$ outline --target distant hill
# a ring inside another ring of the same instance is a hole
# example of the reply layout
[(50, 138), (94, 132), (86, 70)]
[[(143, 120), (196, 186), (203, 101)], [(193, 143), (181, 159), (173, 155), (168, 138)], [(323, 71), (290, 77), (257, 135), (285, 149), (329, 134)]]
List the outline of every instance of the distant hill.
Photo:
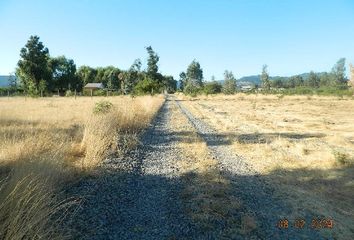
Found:
[(241, 86), (244, 85), (259, 85), (261, 84), (260, 75), (253, 75), (249, 76), (245, 76), (239, 79), (237, 79), (237, 84)]
[(0, 75), (0, 87), (6, 87), (9, 85), (8, 78), (9, 80), (9, 76), (4, 75)]
[[(245, 76), (239, 79), (237, 79), (237, 84), (241, 86), (244, 85), (261, 85), (261, 80), (260, 75), (253, 75), (249, 76)], [(279, 79), (279, 78), (286, 81), (292, 76), (272, 76), (271, 75), (270, 80)], [(304, 80), (308, 79), (310, 73), (304, 73), (300, 74), (297, 75), (301, 76)], [(324, 72), (315, 73), (319, 76), (321, 76), (326, 73)], [(221, 83), (223, 83), (223, 79), (222, 81), (218, 81)]]

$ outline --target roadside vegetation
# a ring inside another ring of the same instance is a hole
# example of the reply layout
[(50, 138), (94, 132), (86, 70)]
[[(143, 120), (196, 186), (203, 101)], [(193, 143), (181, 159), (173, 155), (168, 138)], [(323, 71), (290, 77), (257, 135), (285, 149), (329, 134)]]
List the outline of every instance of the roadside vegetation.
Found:
[(354, 109), (354, 100), (349, 97), (328, 97), (284, 96), (280, 98), (275, 95), (255, 95), (238, 94), (233, 95), (199, 96), (194, 98), (181, 96), (185, 101), (180, 102), (196, 116), (202, 119), (218, 131), (219, 135), (228, 139), (236, 154), (244, 156), (252, 167), (274, 186), (279, 197), (291, 203), (294, 209), (293, 214), (286, 217), (293, 220), (302, 216), (303, 210), (309, 210), (313, 212), (313, 217), (334, 219), (335, 229), (322, 229), (323, 234), (327, 233), (340, 239), (347, 239), (354, 234), (354, 213), (352, 208), (354, 196), (353, 185), (354, 159), (354, 134), (353, 113), (347, 109)]
[(138, 142), (139, 133), (147, 126), (164, 101), (162, 97), (145, 96), (133, 98), (129, 97), (91, 98), (49, 98), (27, 99), (20, 97), (8, 99), (4, 98), (0, 99), (0, 231), (1, 239), (62, 239), (66, 237), (64, 229), (57, 229), (58, 224), (66, 214), (74, 214), (75, 210), (79, 203), (79, 199), (67, 199), (62, 194), (62, 188), (88, 174), (93, 174), (102, 161), (107, 157), (113, 154), (121, 155), (130, 149), (135, 147)]

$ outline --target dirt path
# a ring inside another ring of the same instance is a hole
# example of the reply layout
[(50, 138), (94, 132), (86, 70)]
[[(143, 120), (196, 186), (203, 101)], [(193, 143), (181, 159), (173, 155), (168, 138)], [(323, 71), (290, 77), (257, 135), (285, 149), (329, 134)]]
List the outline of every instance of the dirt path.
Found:
[(212, 235), (205, 235), (190, 219), (185, 213), (181, 192), (184, 188), (181, 174), (176, 164), (178, 158), (181, 154), (181, 150), (178, 146), (179, 137), (171, 124), (172, 113), (171, 108), (178, 106), (177, 110), (179, 114), (185, 115), (198, 133), (206, 142), (211, 153), (218, 161), (223, 174), (232, 181), (233, 194), (246, 203), (247, 211), (253, 213), (257, 221), (257, 229), (253, 234), (252, 239), (299, 239), (301, 235), (313, 239), (318, 239), (316, 232), (307, 229), (297, 230), (292, 229), (284, 230), (277, 229), (275, 225), (281, 215), (286, 217), (287, 212), (291, 210), (281, 200), (272, 198), (272, 188), (258, 178), (256, 173), (248, 166), (243, 158), (232, 153), (224, 141), (226, 141), (201, 120), (196, 118), (176, 100), (169, 96), (152, 124), (141, 137), (141, 144), (126, 157), (109, 159), (103, 163), (98, 175), (94, 177), (88, 177), (68, 190), (68, 196), (85, 196), (83, 202), (73, 218), (68, 219), (65, 224), (68, 229), (73, 229), (67, 234), (73, 239), (213, 239)]

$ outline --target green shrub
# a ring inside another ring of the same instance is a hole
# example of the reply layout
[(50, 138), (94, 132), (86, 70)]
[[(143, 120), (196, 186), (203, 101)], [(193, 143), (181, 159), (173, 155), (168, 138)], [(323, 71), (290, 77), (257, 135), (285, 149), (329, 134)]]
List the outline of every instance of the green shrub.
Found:
[(203, 91), (206, 95), (213, 94), (221, 93), (222, 87), (223, 86), (219, 83), (215, 81), (213, 82), (209, 82), (204, 85)]
[(193, 97), (194, 97), (201, 93), (202, 89), (203, 90), (201, 86), (198, 85), (193, 83), (194, 82), (191, 82), (187, 83), (187, 84), (184, 89), (184, 93)]
[(137, 83), (134, 88), (133, 90), (133, 94), (136, 95), (141, 95), (150, 94), (152, 95), (160, 92), (160, 85), (155, 81), (149, 78), (145, 78)]
[(74, 94), (71, 90), (67, 90), (65, 93), (65, 96), (68, 97), (75, 95)]
[(93, 95), (96, 96), (105, 96), (106, 95), (106, 91), (101, 89), (93, 91)]
[(102, 100), (103, 101), (96, 102), (94, 107), (93, 112), (95, 114), (103, 114), (107, 113), (112, 109), (113, 105), (112, 103), (108, 101)]

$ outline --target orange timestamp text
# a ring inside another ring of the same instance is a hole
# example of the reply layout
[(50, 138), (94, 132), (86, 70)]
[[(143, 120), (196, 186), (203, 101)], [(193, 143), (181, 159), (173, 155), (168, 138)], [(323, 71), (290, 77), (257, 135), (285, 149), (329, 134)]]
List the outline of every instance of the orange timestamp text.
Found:
[(285, 219), (281, 219), (277, 222), (276, 226), (281, 229), (287, 229), (291, 227), (299, 229), (302, 229), (306, 227), (309, 227), (313, 229), (325, 229), (323, 228), (331, 229), (334, 227), (334, 223), (333, 219), (329, 218), (313, 218), (308, 224), (305, 219), (299, 218), (292, 221), (287, 220), (289, 219), (283, 218)]

